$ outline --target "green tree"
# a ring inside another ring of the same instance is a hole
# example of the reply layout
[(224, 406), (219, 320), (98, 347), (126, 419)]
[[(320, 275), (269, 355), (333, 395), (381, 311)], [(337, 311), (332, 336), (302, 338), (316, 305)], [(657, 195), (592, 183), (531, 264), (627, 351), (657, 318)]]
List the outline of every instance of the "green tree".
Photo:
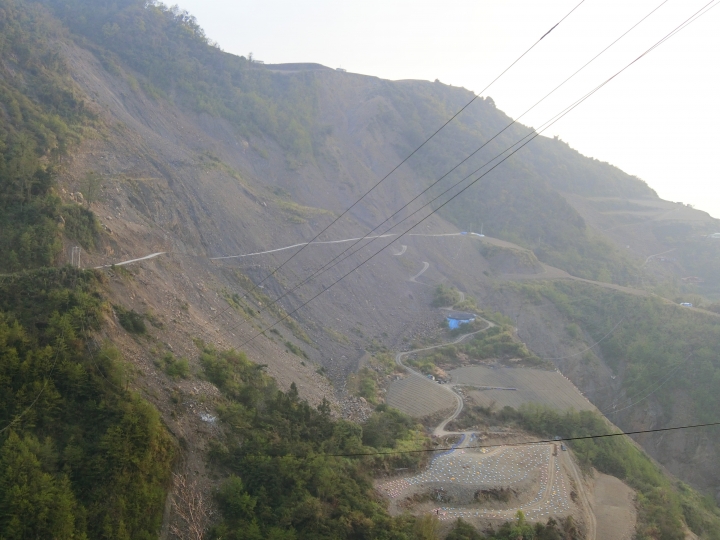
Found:
[(77, 504), (66, 475), (61, 474), (57, 475), (50, 472), (56, 464), (47, 460), (43, 463), (38, 455), (43, 449), (37, 439), (30, 434), (22, 438), (12, 431), (0, 450), (0, 538), (11, 540), (38, 538), (51, 538), (59, 540), (72, 540), (86, 537), (76, 527), (75, 516)]
[(84, 199), (87, 203), (89, 208), (91, 208), (92, 204), (97, 201), (101, 193), (102, 185), (102, 178), (100, 174), (94, 171), (91, 171), (86, 174), (81, 182), (80, 190)]

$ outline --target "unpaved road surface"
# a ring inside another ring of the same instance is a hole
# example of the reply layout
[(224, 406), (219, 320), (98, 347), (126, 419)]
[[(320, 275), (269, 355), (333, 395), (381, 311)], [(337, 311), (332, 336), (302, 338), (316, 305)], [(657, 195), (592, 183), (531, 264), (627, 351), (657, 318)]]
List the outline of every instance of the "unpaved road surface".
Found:
[(409, 281), (416, 283), (423, 284), (425, 284), (417, 281), (417, 278), (421, 276), (429, 267), (430, 266), (428, 262), (423, 262), (423, 267), (418, 273), (413, 276), (409, 278)]
[(635, 494), (633, 490), (617, 478), (603, 474), (597, 473), (594, 480), (594, 488), (592, 493), (597, 521), (597, 535), (599, 539), (609, 538), (620, 540), (631, 540), (634, 536), (637, 516), (634, 502)]
[[(392, 500), (415, 495), (424, 495), (429, 490), (449, 496), (457, 504), (422, 509), (427, 512), (434, 513), (442, 520), (466, 519), (475, 520), (512, 520), (518, 510), (522, 510), (529, 520), (543, 521), (552, 516), (564, 517), (573, 513), (575, 506), (570, 497), (570, 475), (580, 493), (582, 515), (587, 527), (587, 540), (596, 540), (596, 519), (581, 479), (569, 452), (558, 451), (559, 443), (518, 446), (501, 446), (489, 452), (472, 448), (476, 435), (473, 431), (461, 432), (446, 431), (446, 426), (462, 412), (465, 403), (453, 384), (440, 385), (402, 362), (406, 356), (461, 342), (494, 326), (492, 322), (482, 319), (489, 325), (481, 330), (463, 335), (448, 343), (397, 353), (394, 361), (420, 384), (435, 392), (441, 388), (453, 396), (456, 403), (454, 411), (440, 422), (432, 434), (437, 437), (460, 436), (460, 441), (449, 451), (435, 457), (428, 468), (420, 474), (380, 483), (378, 489)], [(481, 509), (473, 498), (479, 489), (509, 488), (521, 495), (509, 505), (491, 504)], [(419, 391), (415, 393), (417, 400), (422, 401), (426, 393)], [(534, 498), (528, 500), (526, 494), (534, 494)]]

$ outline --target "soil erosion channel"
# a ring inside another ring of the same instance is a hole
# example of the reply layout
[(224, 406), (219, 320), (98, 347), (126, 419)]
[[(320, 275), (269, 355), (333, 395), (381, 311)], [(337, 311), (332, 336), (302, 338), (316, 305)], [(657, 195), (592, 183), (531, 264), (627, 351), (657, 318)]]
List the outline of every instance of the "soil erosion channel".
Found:
[[(459, 343), (494, 326), (492, 322), (483, 319), (487, 324), (486, 328), (460, 336), (451, 342), (398, 353), (395, 358), (396, 363), (407, 371), (417, 389), (425, 388), (431, 392), (414, 391), (414, 399), (422, 401), (427, 393), (447, 392), (456, 403), (454, 411), (440, 422), (432, 434), (437, 437), (458, 436), (459, 440), (450, 450), (434, 457), (425, 470), (413, 476), (398, 477), (379, 483), (378, 490), (391, 499), (391, 507), (398, 512), (408, 509), (408, 500), (416, 512), (436, 514), (443, 521), (461, 518), (478, 524), (494, 521), (514, 520), (518, 510), (522, 510), (528, 520), (545, 522), (550, 516), (561, 517), (572, 515), (586, 523), (588, 540), (595, 540), (595, 517), (587, 499), (583, 485), (569, 451), (559, 451), (560, 443), (541, 443), (524, 446), (500, 445), (491, 449), (474, 447), (480, 436), (474, 431), (452, 432), (444, 428), (463, 411), (464, 402), (454, 383), (438, 384), (404, 363), (403, 359), (408, 355)], [(574, 489), (580, 491), (579, 505), (573, 502)]]

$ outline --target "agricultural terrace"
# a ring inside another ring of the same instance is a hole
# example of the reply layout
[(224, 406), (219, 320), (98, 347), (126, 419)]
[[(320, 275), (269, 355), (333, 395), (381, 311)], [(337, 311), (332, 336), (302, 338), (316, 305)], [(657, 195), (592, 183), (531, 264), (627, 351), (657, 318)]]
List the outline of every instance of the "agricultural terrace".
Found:
[(458, 518), (476, 522), (501, 521), (512, 520), (518, 510), (522, 510), (529, 520), (546, 521), (549, 516), (562, 517), (577, 513), (578, 509), (572, 500), (571, 484), (562, 462), (568, 454), (559, 452), (555, 444), (538, 444), (537, 446), (503, 447), (488, 451), (475, 450), (459, 448), (451, 452), (437, 456), (423, 473), (379, 483), (377, 489), (391, 500), (391, 511), (399, 513), (409, 509), (418, 513), (434, 513), (442, 520), (454, 520)]
[[(463, 388), (466, 397), (477, 405), (487, 407), (493, 404), (499, 409), (508, 406), (518, 409), (524, 403), (537, 403), (562, 411), (572, 408), (576, 410), (595, 410), (594, 406), (584, 397), (574, 385), (559, 372), (527, 368), (468, 366), (449, 371), (454, 386)], [(491, 388), (515, 388), (518, 390), (499, 390)]]
[(415, 418), (422, 418), (446, 410), (453, 409), (456, 405), (456, 398), (445, 388), (433, 381), (415, 376), (407, 376), (407, 377), (394, 381), (388, 387), (386, 398), (387, 404)]

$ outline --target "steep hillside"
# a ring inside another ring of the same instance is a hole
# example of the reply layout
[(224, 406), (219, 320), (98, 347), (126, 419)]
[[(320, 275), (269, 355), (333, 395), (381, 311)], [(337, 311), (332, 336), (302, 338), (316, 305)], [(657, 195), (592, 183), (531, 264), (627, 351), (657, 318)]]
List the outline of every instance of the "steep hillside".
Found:
[[(226, 510), (216, 534), (252, 530), (258, 535), (280, 534), (273, 523), (284, 518), (307, 537), (343, 537), (364, 528), (392, 539), (417, 533), (423, 524), (390, 519), (373, 498), (366, 468), (398, 466), (393, 461), (319, 461), (311, 488), (280, 502), (268, 498), (261, 481), (250, 474), (257, 462), (240, 441), (250, 440), (258, 452), (303, 452), (286, 470), (265, 462), (262, 469), (279, 483), (294, 481), (306, 457), (323, 452), (376, 447), (345, 419), (367, 420), (372, 407), (344, 391), (347, 378), (370, 353), (407, 347), (438, 332), (443, 313), (431, 307), (435, 286), (449, 283), (477, 299), (480, 307), (505, 314), (535, 355), (555, 364), (601, 408), (646, 390), (646, 381), (671, 391), (647, 397), (647, 406), (613, 418), (621, 427), (652, 427), (712, 417), (718, 323), (710, 312), (687, 311), (652, 300), (650, 292), (711, 307), (717, 287), (720, 242), (705, 238), (719, 223), (705, 214), (661, 199), (643, 182), (607, 164), (581, 156), (562, 141), (541, 137), (405, 236), (365, 240), (316, 278), (294, 288), (353, 243), (311, 245), (270, 276), (297, 248), (263, 253), (312, 240), (472, 97), (467, 90), (421, 81), (390, 81), (331, 70), (320, 65), (259, 65), (214, 48), (189, 14), (142, 0), (0, 0), (0, 155), (0, 267), (5, 288), (0, 317), (4, 351), (44, 351), (29, 383), (42, 386), (52, 350), (63, 351), (63, 325), (73, 328), (72, 353), (62, 354), (63, 379), (56, 415), (18, 431), (7, 453), (48, 456), (32, 465), (36, 480), (52, 483), (81, 532), (100, 525), (86, 525), (108, 485), (82, 491), (91, 481), (74, 467), (75, 446), (101, 463), (132, 419), (155, 438), (149, 447), (123, 449), (143, 467), (126, 492), (142, 491), (150, 516), (108, 510), (107, 527), (136, 538), (164, 523), (163, 535), (169, 535), (172, 500), (160, 507), (175, 470), (181, 484), (196, 474), (203, 493), (218, 485), (214, 475), (242, 474), (248, 483), (228, 482), (219, 499)], [(512, 126), (408, 209), (390, 216), (511, 121), (489, 98), (480, 99), (318, 239), (328, 241), (404, 231), (430, 210), (390, 227), (530, 132), (527, 126)], [(700, 450), (681, 463), (684, 448), (651, 438), (642, 441), (657, 460), (683, 479), (711, 494), (718, 489), (716, 439), (708, 435)], [(86, 433), (67, 416), (76, 403), (107, 403), (109, 416)], [(380, 414), (370, 425), (397, 424), (388, 446), (422, 444), (411, 422)], [(697, 354), (705, 371), (679, 380), (661, 378), (685, 349)], [(29, 401), (15, 363), (0, 381), (12, 380), (17, 402), (1, 418), (12, 424)], [(98, 272), (43, 269), (77, 261), (71, 247), (81, 246), (80, 265)], [(329, 477), (338, 468), (349, 488), (340, 501)], [(340, 533), (338, 508), (363, 508)], [(257, 504), (263, 511), (257, 523), (235, 508)], [(44, 304), (28, 309), (24, 290), (35, 290)], [(571, 302), (589, 297), (582, 310), (565, 307), (566, 295)], [(111, 265), (153, 254), (157, 255), (125, 267)], [(634, 320), (615, 335), (614, 320)], [(72, 394), (82, 372), (84, 395)], [(688, 397), (688, 388), (696, 383), (704, 392)], [(486, 238), (461, 233), (482, 228)], [(125, 493), (117, 493), (117, 508), (123, 508)], [(611, 304), (603, 294), (624, 298)], [(40, 447), (45, 436), (54, 449)]]

